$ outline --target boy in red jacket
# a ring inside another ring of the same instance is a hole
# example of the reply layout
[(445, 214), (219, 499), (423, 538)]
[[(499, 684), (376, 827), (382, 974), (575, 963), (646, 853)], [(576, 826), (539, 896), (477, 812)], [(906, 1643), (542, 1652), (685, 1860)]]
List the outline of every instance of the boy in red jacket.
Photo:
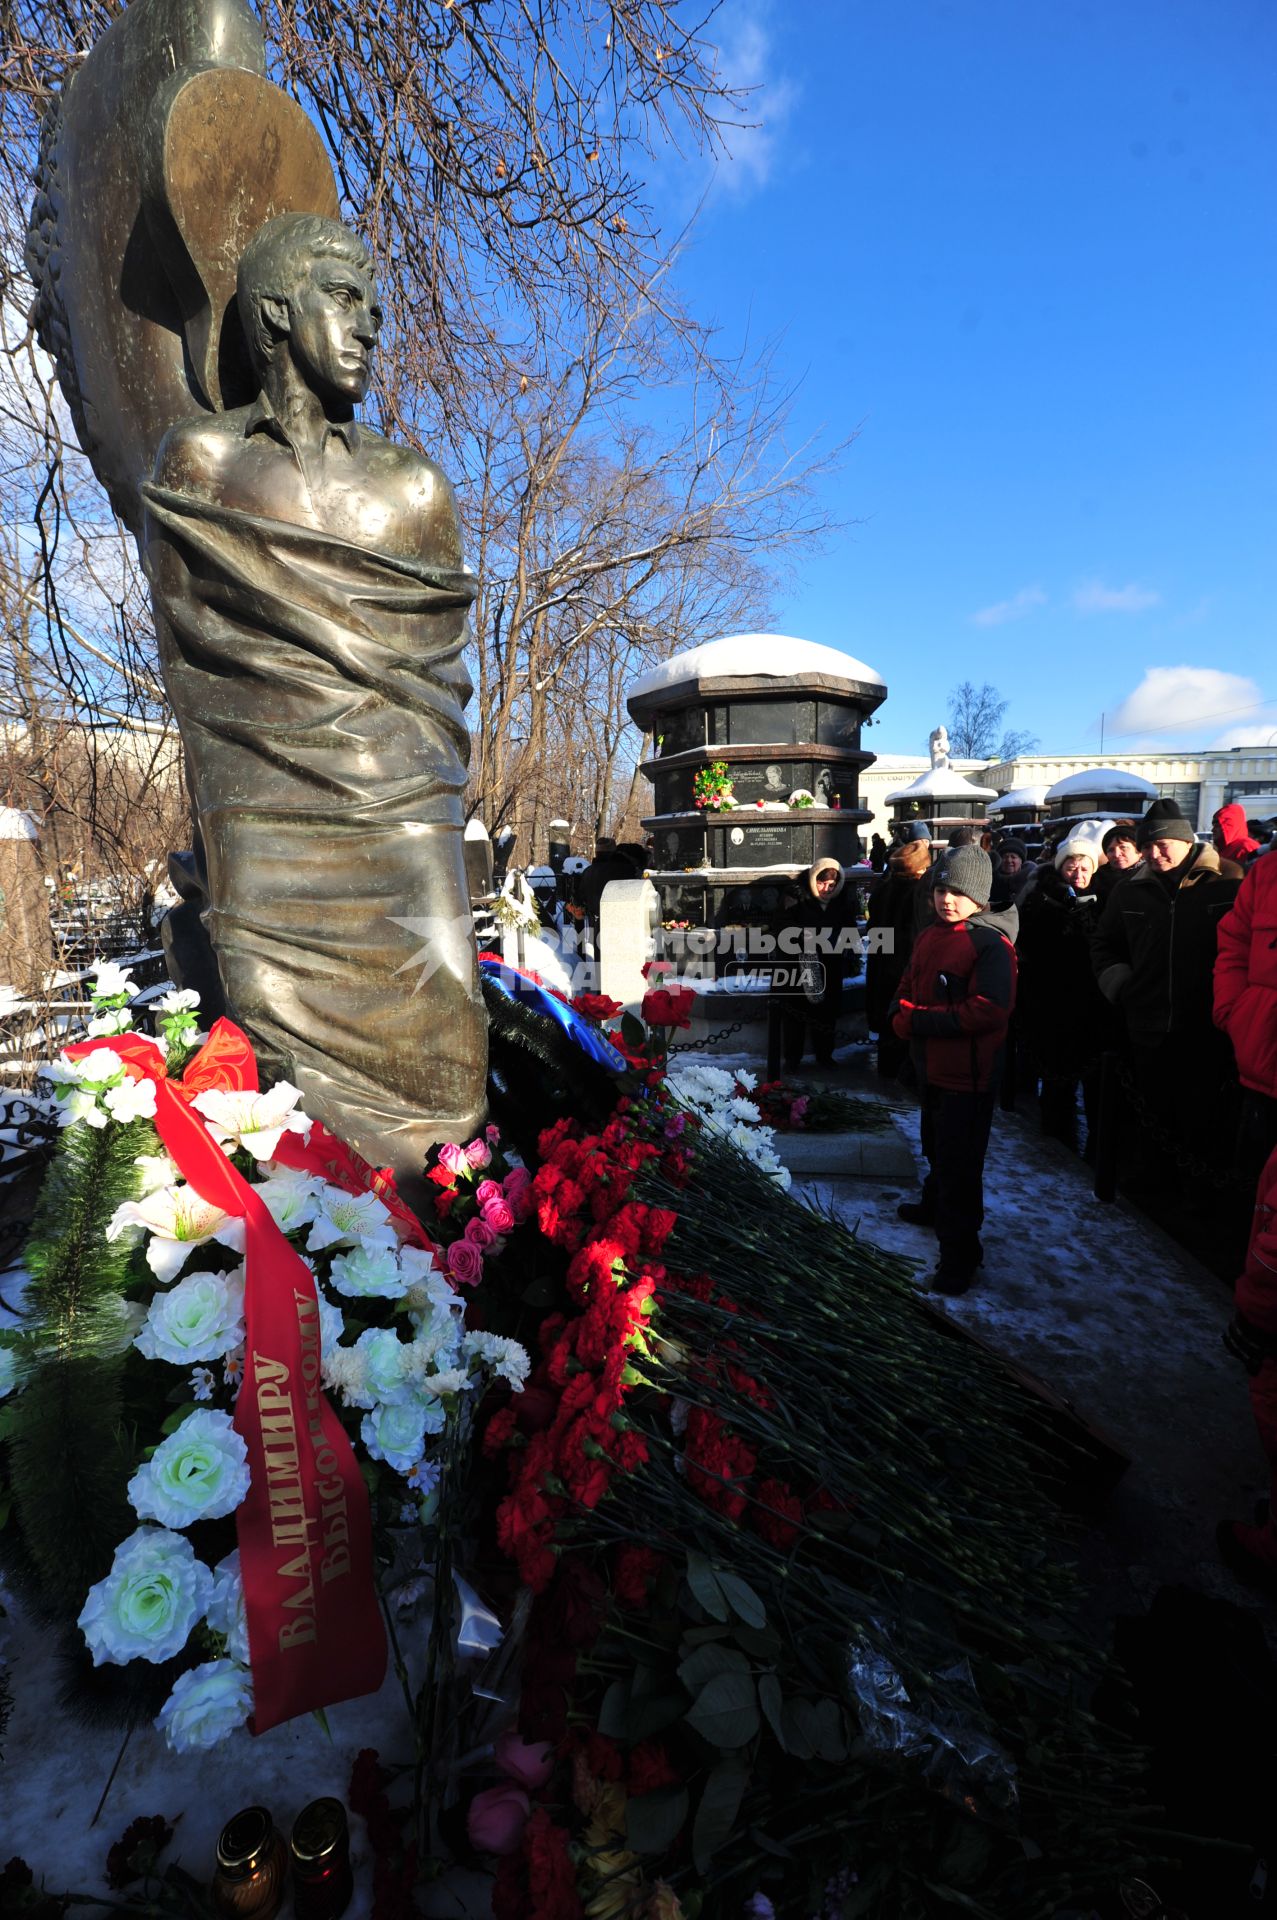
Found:
[(1016, 910), (995, 917), (987, 913), (993, 880), (990, 857), (976, 845), (951, 851), (934, 886), (934, 920), (918, 938), (891, 1009), (893, 1031), (910, 1044), (922, 1092), (922, 1144), (929, 1166), (920, 1201), (900, 1206), (901, 1218), (935, 1227), (940, 1249), (939, 1265), (931, 1281), (932, 1290), (948, 1295), (965, 1294), (983, 1257), (979, 1234), (984, 1219), (983, 1171), (1006, 1032), (1015, 997), (1017, 966), (1013, 943)]

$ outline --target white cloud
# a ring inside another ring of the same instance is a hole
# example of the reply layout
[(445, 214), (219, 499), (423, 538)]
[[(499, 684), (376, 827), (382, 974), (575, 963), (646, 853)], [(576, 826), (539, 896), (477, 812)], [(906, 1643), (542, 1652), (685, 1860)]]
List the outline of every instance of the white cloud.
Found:
[(1135, 736), (1155, 737), (1165, 733), (1176, 733), (1182, 742), (1188, 729), (1197, 729), (1196, 745), (1202, 744), (1202, 735), (1214, 739), (1213, 721), (1232, 719), (1234, 733), (1243, 727), (1253, 739), (1261, 724), (1253, 717), (1266, 709), (1265, 697), (1254, 679), (1213, 668), (1187, 665), (1148, 667), (1142, 680), (1106, 720), (1105, 737), (1114, 741)]
[(1277, 703), (1245, 723), (1231, 728), (1210, 743), (1216, 750), (1277, 745)]
[(779, 139), (800, 97), (797, 85), (780, 73), (778, 44), (770, 29), (770, 7), (765, 4), (737, 7), (724, 23), (724, 37), (719, 48), (718, 73), (725, 86), (744, 91), (746, 96), (729, 112), (720, 128), (724, 146), (715, 169), (715, 183), (740, 194), (766, 186), (775, 164)]
[(1036, 609), (1046, 604), (1048, 596), (1040, 586), (1031, 586), (1022, 589), (1009, 599), (980, 609), (969, 617), (969, 623), (979, 627), (994, 627), (1021, 619)]
[(1140, 613), (1160, 604), (1162, 596), (1155, 590), (1131, 583), (1119, 588), (1109, 587), (1097, 578), (1081, 583), (1073, 594), (1073, 605), (1078, 612), (1086, 615), (1107, 612)]

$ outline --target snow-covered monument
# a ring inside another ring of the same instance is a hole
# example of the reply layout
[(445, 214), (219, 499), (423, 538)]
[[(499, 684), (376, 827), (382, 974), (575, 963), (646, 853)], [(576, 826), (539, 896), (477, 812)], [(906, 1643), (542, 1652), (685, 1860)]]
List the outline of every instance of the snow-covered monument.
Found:
[(725, 901), (744, 887), (798, 873), (822, 855), (852, 865), (862, 857), (861, 827), (871, 816), (859, 801), (858, 775), (875, 757), (861, 746), (861, 728), (888, 693), (879, 675), (861, 661), (837, 649), (785, 635), (752, 634), (726, 637), (676, 654), (632, 684), (627, 708), (636, 725), (653, 738), (653, 754), (641, 766), (655, 790), (655, 812), (642, 823), (655, 842), (650, 874), (661, 895), (662, 918), (700, 926), (721, 925)]
[(1160, 791), (1156, 785), (1136, 774), (1110, 766), (1099, 766), (1080, 770), (1057, 781), (1048, 788), (1045, 797), (1048, 820), (1053, 823), (1086, 817), (1140, 817)]
[(892, 809), (893, 829), (898, 839), (916, 822), (925, 823), (933, 839), (944, 840), (958, 825), (985, 825), (987, 804), (997, 798), (996, 788), (982, 787), (952, 767), (947, 729), (941, 724), (930, 735), (931, 766), (910, 783), (885, 795)]

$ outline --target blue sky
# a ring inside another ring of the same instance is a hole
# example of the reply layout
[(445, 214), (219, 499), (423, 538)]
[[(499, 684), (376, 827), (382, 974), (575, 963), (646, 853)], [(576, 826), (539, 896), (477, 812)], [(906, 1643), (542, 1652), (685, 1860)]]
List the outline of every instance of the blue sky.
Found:
[[(1275, 267), (1272, 229), (1277, 173), (1277, 11), (1264, 0), (877, 0), (726, 0), (712, 27), (728, 71), (761, 87), (715, 178), (677, 273), (693, 309), (721, 326), (724, 347), (778, 336), (781, 371), (800, 380), (796, 431), (859, 436), (822, 500), (847, 526), (778, 598), (776, 628), (844, 648), (878, 668), (891, 689), (877, 748), (919, 752), (959, 678), (991, 679), (1012, 702), (1007, 723), (1040, 735), (1043, 750), (1096, 751), (1102, 712), (1113, 750), (1277, 740), (1277, 646), (1274, 642)], [(660, 210), (671, 227), (684, 211), (670, 181)]]

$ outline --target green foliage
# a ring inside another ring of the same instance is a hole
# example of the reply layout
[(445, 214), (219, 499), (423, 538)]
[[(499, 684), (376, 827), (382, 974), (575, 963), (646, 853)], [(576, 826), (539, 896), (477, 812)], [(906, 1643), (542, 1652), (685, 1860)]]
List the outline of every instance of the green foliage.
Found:
[(31, 1373), (13, 1401), (8, 1425), (8, 1476), (21, 1538), (21, 1570), (32, 1584), (35, 1604), (56, 1621), (75, 1621), (89, 1587), (108, 1570), (117, 1544), (133, 1529), (125, 1491), (133, 1454), (121, 1420), (122, 1374), (131, 1336), (123, 1305), (132, 1252), (125, 1240), (107, 1243), (104, 1232), (116, 1207), (139, 1192), (138, 1153), (157, 1150), (154, 1130), (145, 1122), (94, 1129), (83, 1123), (66, 1128), (43, 1189), (23, 1259), (32, 1277), (26, 1300), (24, 1330)]

